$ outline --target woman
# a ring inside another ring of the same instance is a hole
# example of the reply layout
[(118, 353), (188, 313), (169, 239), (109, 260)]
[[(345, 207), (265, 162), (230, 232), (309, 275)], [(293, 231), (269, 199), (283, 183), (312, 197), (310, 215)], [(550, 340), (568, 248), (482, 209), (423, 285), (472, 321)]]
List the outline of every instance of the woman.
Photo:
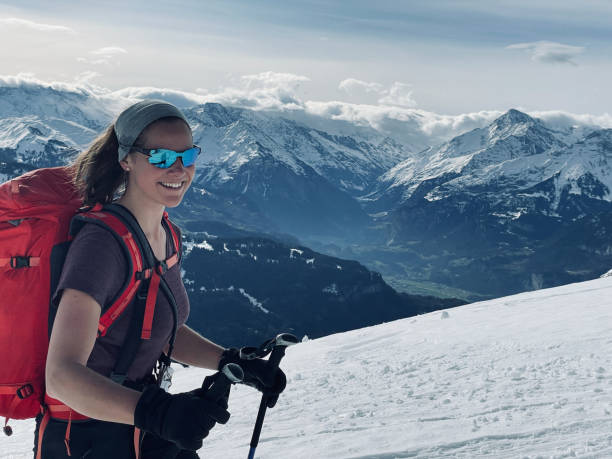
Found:
[[(166, 295), (157, 295), (151, 338), (142, 342), (123, 385), (110, 377), (129, 327), (131, 311), (125, 310), (105, 336), (97, 337), (99, 316), (113, 300), (127, 276), (128, 266), (119, 244), (110, 232), (96, 225), (85, 224), (71, 244), (54, 297), (57, 310), (50, 340), (46, 369), (47, 396), (69, 407), (69, 421), (52, 418), (43, 430), (39, 441), (41, 458), (75, 457), (124, 459), (136, 457), (135, 426), (144, 432), (140, 453), (141, 458), (199, 457), (195, 452), (216, 422), (225, 423), (229, 417), (225, 404), (212, 402), (202, 397), (201, 389), (171, 396), (156, 385), (146, 385), (159, 356), (168, 346), (174, 325), (173, 315)], [(172, 230), (161, 223), (165, 208), (178, 206), (194, 178), (195, 161), (200, 149), (193, 145), (192, 132), (184, 115), (173, 105), (161, 101), (145, 100), (127, 108), (75, 163), (75, 182), (82, 192), (85, 204), (116, 202), (132, 213), (144, 233), (157, 260), (164, 260), (173, 255)], [(177, 311), (177, 330), (172, 358), (183, 363), (203, 368), (216, 369), (228, 362), (239, 363), (245, 372), (245, 381), (265, 392), (278, 393), (285, 387), (282, 371), (269, 368), (264, 360), (253, 362), (241, 361), (235, 349), (225, 349), (204, 338), (185, 325), (189, 311), (189, 301), (182, 283), (179, 264), (175, 264), (163, 276), (176, 299)]]

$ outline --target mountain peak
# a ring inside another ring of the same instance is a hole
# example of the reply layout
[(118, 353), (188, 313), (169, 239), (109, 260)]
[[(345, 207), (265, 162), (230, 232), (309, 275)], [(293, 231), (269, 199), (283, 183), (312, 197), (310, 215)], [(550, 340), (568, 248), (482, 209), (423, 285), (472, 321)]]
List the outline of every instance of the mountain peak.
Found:
[(505, 126), (513, 124), (536, 123), (536, 120), (525, 113), (515, 109), (510, 109), (492, 123), (501, 126)]
[(208, 124), (215, 127), (221, 127), (229, 125), (239, 118), (240, 110), (232, 107), (227, 107), (218, 103), (207, 102), (207, 103), (193, 108), (186, 112), (188, 116), (191, 115), (195, 118)]

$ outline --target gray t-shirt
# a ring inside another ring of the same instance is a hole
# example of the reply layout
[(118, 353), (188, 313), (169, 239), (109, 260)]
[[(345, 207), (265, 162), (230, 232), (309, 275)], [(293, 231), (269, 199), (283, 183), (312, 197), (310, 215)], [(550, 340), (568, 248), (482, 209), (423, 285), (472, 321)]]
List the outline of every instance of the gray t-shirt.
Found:
[[(86, 224), (79, 232), (71, 244), (63, 268), (59, 283), (54, 296), (54, 303), (58, 306), (63, 289), (70, 288), (84, 292), (92, 296), (106, 311), (119, 292), (128, 274), (128, 265), (119, 243), (109, 231), (95, 224)], [(152, 369), (164, 348), (169, 342), (173, 327), (173, 315), (171, 307), (161, 289), (158, 293), (154, 316), (151, 339), (142, 341), (137, 355), (128, 372), (128, 381), (139, 381), (151, 374)], [(133, 309), (130, 304), (109, 328), (105, 336), (97, 338), (87, 364), (88, 368), (108, 377), (113, 370), (130, 324)], [(189, 314), (189, 300), (181, 278), (180, 263), (177, 263), (163, 275), (173, 293), (178, 307), (178, 328), (185, 323)], [(167, 231), (166, 256), (172, 256), (172, 235)], [(176, 228), (180, 244), (180, 234)]]

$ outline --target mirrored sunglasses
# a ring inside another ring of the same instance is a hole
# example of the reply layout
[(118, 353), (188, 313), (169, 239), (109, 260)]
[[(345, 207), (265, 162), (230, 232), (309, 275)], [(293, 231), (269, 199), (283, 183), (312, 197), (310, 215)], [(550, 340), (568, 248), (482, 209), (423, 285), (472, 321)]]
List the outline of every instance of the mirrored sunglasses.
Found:
[(200, 147), (194, 144), (193, 147), (182, 152), (178, 152), (173, 150), (157, 148), (158, 149), (148, 149), (135, 146), (133, 148), (137, 151), (149, 156), (148, 162), (159, 168), (168, 168), (172, 166), (178, 158), (181, 158), (183, 165), (186, 167), (192, 166), (196, 160), (201, 151)]

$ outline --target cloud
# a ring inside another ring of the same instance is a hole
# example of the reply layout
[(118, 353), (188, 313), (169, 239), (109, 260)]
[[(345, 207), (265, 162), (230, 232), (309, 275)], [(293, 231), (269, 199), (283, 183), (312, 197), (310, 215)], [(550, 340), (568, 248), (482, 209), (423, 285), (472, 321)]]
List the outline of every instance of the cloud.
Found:
[(531, 59), (538, 62), (568, 64), (575, 66), (579, 65), (571, 59), (584, 52), (585, 48), (583, 47), (567, 45), (559, 43), (546, 41), (537, 41), (539, 42), (520, 43), (507, 46), (506, 49), (522, 49), (531, 54)]
[(93, 71), (86, 71), (79, 74), (75, 77), (75, 82), (80, 85), (90, 84), (89, 83), (90, 81), (95, 78), (100, 76), (102, 75), (97, 72)]
[(349, 78), (340, 82), (338, 88), (350, 95), (356, 97), (361, 97), (373, 94), (378, 95), (378, 104), (385, 105), (409, 107), (415, 107), (416, 103), (412, 97), (412, 86), (401, 82), (394, 82), (389, 88), (385, 88), (382, 84), (374, 82), (367, 82), (353, 78)]
[(576, 114), (560, 111), (537, 111), (533, 112), (529, 112), (530, 116), (541, 119), (553, 128), (564, 129), (579, 126), (594, 128), (612, 128), (612, 116), (608, 113), (604, 113), (600, 115), (586, 114)]
[(457, 115), (443, 115), (423, 110), (405, 107), (385, 105), (357, 104), (335, 101), (328, 102), (310, 101), (306, 103), (306, 111), (311, 114), (338, 121), (344, 121), (358, 126), (371, 128), (384, 135), (389, 136), (416, 150), (423, 148), (428, 145), (441, 143), (455, 136), (472, 129), (485, 126), (501, 115), (502, 111), (484, 111), (473, 113)]
[(42, 23), (37, 23), (29, 20), (17, 18), (0, 18), (0, 25), (13, 27), (20, 28), (24, 28), (37, 31), (44, 32), (58, 32), (63, 33), (76, 34), (76, 31), (71, 28), (64, 26), (44, 24)]
[(180, 108), (187, 108), (203, 104), (209, 101), (205, 96), (188, 92), (165, 88), (145, 87), (129, 87), (111, 93), (122, 100), (128, 100), (132, 102), (145, 99), (157, 99), (164, 100), (173, 104)]
[(125, 54), (129, 53), (123, 48), (117, 47), (104, 47), (99, 49), (88, 52), (96, 57), (95, 58), (83, 57), (78, 57), (75, 59), (79, 62), (90, 65), (113, 65), (117, 66), (121, 63), (115, 59), (119, 54)]
[(379, 99), (379, 104), (390, 105), (394, 105), (406, 107), (414, 107), (417, 105), (412, 96), (412, 85), (399, 82), (394, 82), (391, 88), (383, 92), (384, 96)]
[(304, 105), (299, 95), (300, 86), (304, 83), (310, 81), (309, 77), (287, 73), (280, 73), (268, 71), (257, 74), (246, 75), (241, 77), (235, 82), (235, 86), (223, 88), (218, 93), (212, 93), (207, 90), (199, 88), (196, 92), (205, 96), (206, 100), (223, 104), (256, 109), (296, 110), (303, 109)]
[(116, 47), (105, 47), (89, 52), (92, 54), (97, 55), (110, 56), (120, 54), (127, 54), (127, 52), (124, 48)]
[(94, 59), (79, 57), (75, 59), (79, 62), (90, 65), (101, 65), (110, 64), (110, 60), (106, 58)]
[(55, 90), (73, 93), (81, 95), (90, 93), (89, 89), (85, 88), (83, 84), (77, 81), (75, 83), (61, 82), (49, 82), (36, 78), (35, 73), (26, 72), (15, 75), (0, 75), (0, 87), (37, 89), (40, 88), (49, 88)]
[(338, 88), (348, 93), (350, 93), (356, 90), (362, 90), (369, 93), (374, 93), (379, 94), (384, 89), (382, 85), (378, 83), (373, 82), (371, 83), (360, 80), (353, 78), (349, 78), (340, 82)]
[(309, 77), (286, 73), (281, 73), (269, 71), (257, 74), (245, 75), (241, 77), (241, 80), (246, 83), (247, 87), (261, 87), (265, 88), (276, 87), (281, 87), (288, 90), (291, 89), (296, 89), (304, 82), (310, 81)]

